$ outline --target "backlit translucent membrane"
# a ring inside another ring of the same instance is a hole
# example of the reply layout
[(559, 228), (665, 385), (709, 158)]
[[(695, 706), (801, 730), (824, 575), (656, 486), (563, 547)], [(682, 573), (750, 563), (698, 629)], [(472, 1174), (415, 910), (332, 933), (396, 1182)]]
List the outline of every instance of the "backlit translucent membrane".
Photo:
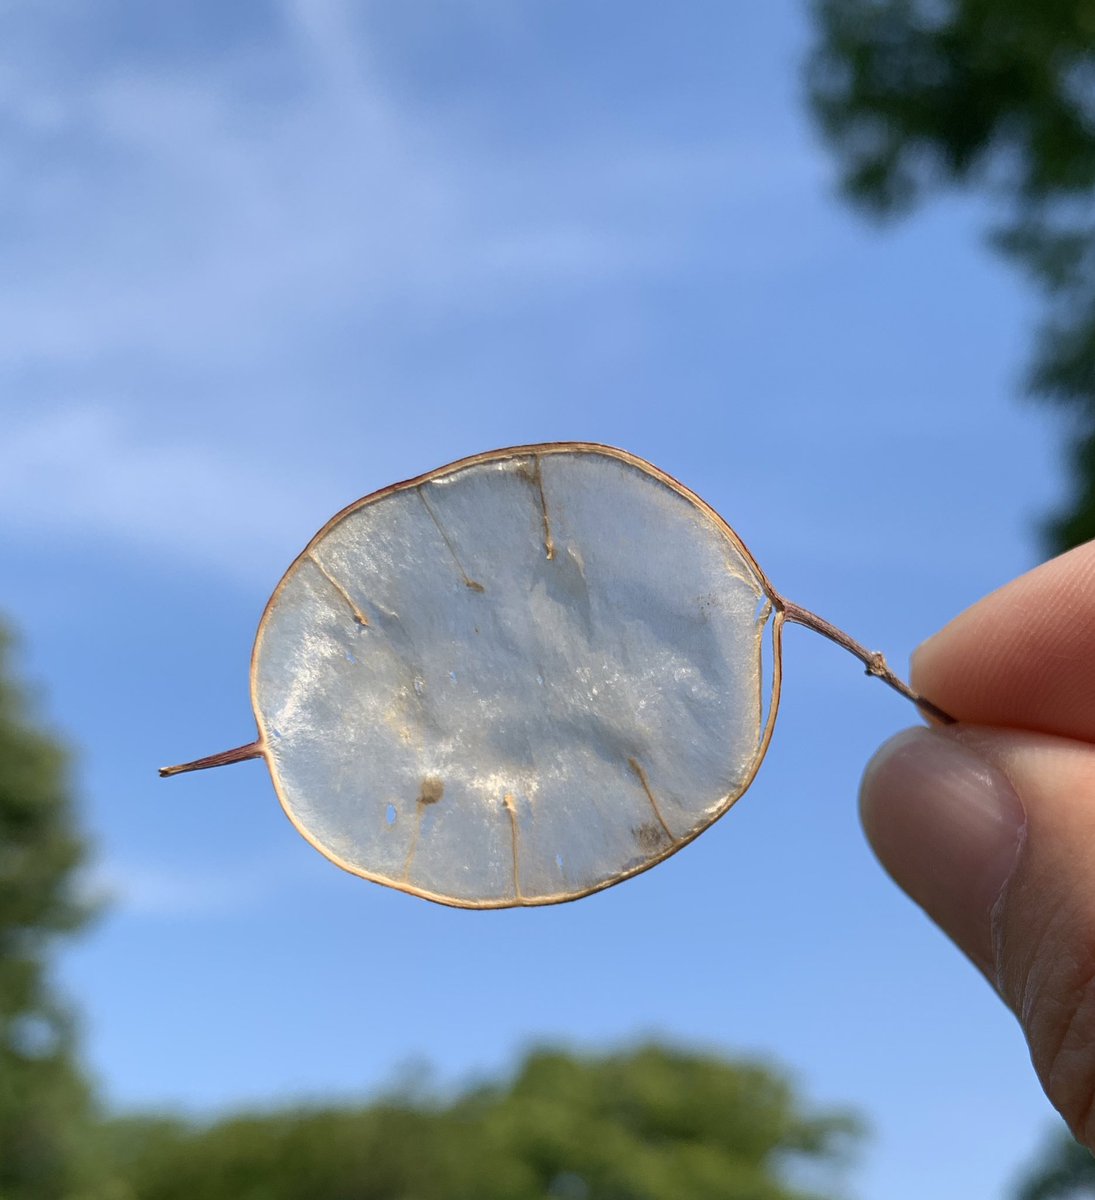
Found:
[(657, 862), (708, 825), (748, 787), (762, 750), (761, 636), (769, 608), (755, 568), (720, 521), (646, 465), (617, 451), (561, 446), (484, 456), (366, 499), (334, 520), (292, 566), (273, 598), (260, 628), (252, 670), (254, 703), (275, 784), (288, 815), (305, 836), (339, 865), (375, 880), (448, 903), (484, 906), (548, 903), (594, 891)]

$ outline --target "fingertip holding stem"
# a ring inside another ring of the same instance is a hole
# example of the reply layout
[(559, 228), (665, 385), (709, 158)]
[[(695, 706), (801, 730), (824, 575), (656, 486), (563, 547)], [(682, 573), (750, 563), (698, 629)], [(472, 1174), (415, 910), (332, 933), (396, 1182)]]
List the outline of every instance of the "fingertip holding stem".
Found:
[(860, 795), (861, 820), (870, 843), (886, 870), (992, 981), (997, 981), (992, 919), (1016, 865), (1023, 842), (1026, 818), (1022, 803), (1005, 774), (961, 742), (959, 734), (939, 729), (913, 728), (895, 736), (880, 749), (865, 772)]

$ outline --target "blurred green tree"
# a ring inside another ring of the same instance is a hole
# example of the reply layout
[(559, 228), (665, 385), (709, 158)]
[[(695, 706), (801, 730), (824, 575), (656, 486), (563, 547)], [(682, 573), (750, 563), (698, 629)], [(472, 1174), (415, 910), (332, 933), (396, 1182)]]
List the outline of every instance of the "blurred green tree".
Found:
[(89, 1091), (74, 1060), (70, 1019), (53, 993), (48, 972), (48, 957), (57, 936), (79, 929), (89, 914), (77, 893), (77, 874), (86, 850), (76, 827), (64, 751), (56, 739), (32, 723), (28, 698), (10, 673), (11, 637), (0, 627), (0, 1199), (5, 1200), (52, 1200), (76, 1195), (88, 1184), (87, 1133), (91, 1109)]
[(1095, 1196), (1095, 1159), (1087, 1149), (1075, 1141), (1066, 1130), (1061, 1130), (1052, 1139), (1041, 1153), (1015, 1192), (1016, 1200), (1084, 1200)]
[(654, 1045), (594, 1059), (546, 1049), (529, 1055), (510, 1081), (470, 1089), (448, 1100), (415, 1096), (389, 1098), (366, 1107), (241, 1116), (204, 1127), (169, 1121), (119, 1120), (105, 1128), (122, 1194), (145, 1200), (804, 1200), (822, 1195), (790, 1182), (803, 1163), (839, 1167), (859, 1133), (859, 1124), (845, 1113), (806, 1114), (787, 1080), (767, 1066), (734, 1063)]
[(1064, 549), (1095, 537), (1095, 7), (1089, 0), (812, 0), (818, 38), (807, 67), (812, 109), (840, 161), (845, 194), (879, 217), (904, 213), (936, 187), (950, 183), (983, 186), (1008, 214), (992, 232), (996, 246), (1023, 266), (1046, 294), (1048, 307), (1030, 377), (1031, 390), (1066, 407), (1072, 422), (1073, 496), (1045, 531), (1052, 550)]

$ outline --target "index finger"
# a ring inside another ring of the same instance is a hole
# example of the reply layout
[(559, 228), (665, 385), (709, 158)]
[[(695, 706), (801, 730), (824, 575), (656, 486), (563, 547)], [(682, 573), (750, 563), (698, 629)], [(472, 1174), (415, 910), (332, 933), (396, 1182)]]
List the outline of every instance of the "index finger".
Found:
[(919, 648), (913, 657), (912, 676), (915, 689), (963, 723), (1026, 729), (1095, 742), (1095, 542), (1091, 542), (1030, 571), (967, 609)]

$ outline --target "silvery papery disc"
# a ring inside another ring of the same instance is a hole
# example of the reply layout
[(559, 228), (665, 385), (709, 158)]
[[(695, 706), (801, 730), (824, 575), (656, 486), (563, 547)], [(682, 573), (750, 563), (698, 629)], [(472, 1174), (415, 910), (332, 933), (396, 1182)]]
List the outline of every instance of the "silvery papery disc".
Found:
[(335, 517), (294, 563), (274, 594), (260, 626), (252, 663), (252, 693), (262, 741), (281, 803), (300, 832), (335, 863), (359, 875), (445, 903), (477, 908), (553, 903), (603, 888), (660, 861), (717, 819), (752, 781), (769, 728), (762, 676), (762, 636), (770, 608), (762, 575), (735, 535), (715, 513), (675, 481), (631, 455), (605, 447), (562, 443), (483, 454), (368, 497)]

